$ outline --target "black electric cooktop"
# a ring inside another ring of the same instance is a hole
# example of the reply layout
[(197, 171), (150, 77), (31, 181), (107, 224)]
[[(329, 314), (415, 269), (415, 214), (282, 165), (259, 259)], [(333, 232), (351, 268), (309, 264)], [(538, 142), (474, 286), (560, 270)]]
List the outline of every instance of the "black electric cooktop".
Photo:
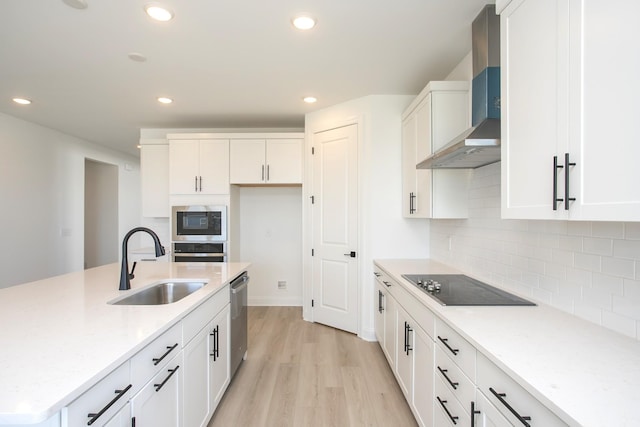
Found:
[(403, 277), (443, 305), (452, 306), (535, 306), (536, 304), (524, 299), (464, 275), (437, 275), (415, 274), (407, 274), (401, 276)]

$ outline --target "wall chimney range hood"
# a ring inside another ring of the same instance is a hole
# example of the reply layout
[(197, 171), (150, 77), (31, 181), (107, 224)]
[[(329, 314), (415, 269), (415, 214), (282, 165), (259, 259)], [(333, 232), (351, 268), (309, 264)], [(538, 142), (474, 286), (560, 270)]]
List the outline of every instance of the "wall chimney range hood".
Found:
[(416, 169), (472, 169), (500, 161), (500, 139), (501, 135), (500, 112), (500, 20), (495, 10), (495, 5), (486, 5), (472, 23), (472, 54), (473, 70), (472, 93), (472, 127), (456, 137), (450, 142), (417, 165)]

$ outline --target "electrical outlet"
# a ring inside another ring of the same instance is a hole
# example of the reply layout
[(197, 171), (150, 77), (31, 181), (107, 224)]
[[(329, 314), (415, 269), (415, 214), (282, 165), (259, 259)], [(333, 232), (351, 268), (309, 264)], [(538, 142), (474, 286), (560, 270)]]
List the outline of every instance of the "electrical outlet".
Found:
[(285, 281), (278, 281), (278, 288), (279, 290), (286, 289), (287, 287), (287, 282)]

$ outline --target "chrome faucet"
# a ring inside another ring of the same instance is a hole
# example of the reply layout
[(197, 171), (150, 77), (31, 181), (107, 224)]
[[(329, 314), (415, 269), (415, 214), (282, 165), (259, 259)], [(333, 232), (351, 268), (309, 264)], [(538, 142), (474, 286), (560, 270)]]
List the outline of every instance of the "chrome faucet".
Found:
[(160, 241), (156, 233), (150, 229), (145, 227), (136, 227), (128, 232), (123, 239), (122, 250), (122, 260), (121, 269), (119, 290), (130, 290), (130, 280), (134, 278), (134, 272), (137, 262), (134, 262), (131, 272), (129, 272), (127, 250), (129, 238), (135, 233), (139, 231), (143, 231), (149, 234), (154, 239), (155, 252), (156, 258), (165, 254), (165, 250)]

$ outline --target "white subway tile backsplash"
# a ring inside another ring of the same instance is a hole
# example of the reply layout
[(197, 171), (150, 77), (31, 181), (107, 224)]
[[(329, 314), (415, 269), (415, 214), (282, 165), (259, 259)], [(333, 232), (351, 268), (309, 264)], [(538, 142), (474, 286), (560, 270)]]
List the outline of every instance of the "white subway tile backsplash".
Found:
[(610, 294), (623, 295), (623, 279), (621, 278), (594, 272), (592, 282), (592, 288), (601, 290)]
[[(640, 340), (640, 223), (569, 221), (506, 220), (500, 219), (500, 163), (474, 169), (469, 198), (471, 207), (468, 220), (431, 220), (431, 256), (489, 282), (529, 297)], [(451, 236), (451, 251), (448, 243)]]
[(635, 262), (632, 260), (608, 257), (602, 257), (602, 273), (625, 278), (633, 279), (635, 276)]
[(613, 255), (613, 240), (609, 239), (599, 238), (589, 238), (585, 237), (583, 241), (583, 252), (591, 254), (609, 256)]
[(640, 222), (636, 222), (632, 223), (625, 223), (625, 236), (624, 234), (625, 239), (632, 240), (640, 240)]
[(640, 260), (640, 240), (613, 240), (613, 256), (621, 258)]
[(612, 238), (616, 238), (621, 239), (624, 235), (624, 223), (620, 222), (594, 222), (592, 225), (592, 236), (595, 237)]

